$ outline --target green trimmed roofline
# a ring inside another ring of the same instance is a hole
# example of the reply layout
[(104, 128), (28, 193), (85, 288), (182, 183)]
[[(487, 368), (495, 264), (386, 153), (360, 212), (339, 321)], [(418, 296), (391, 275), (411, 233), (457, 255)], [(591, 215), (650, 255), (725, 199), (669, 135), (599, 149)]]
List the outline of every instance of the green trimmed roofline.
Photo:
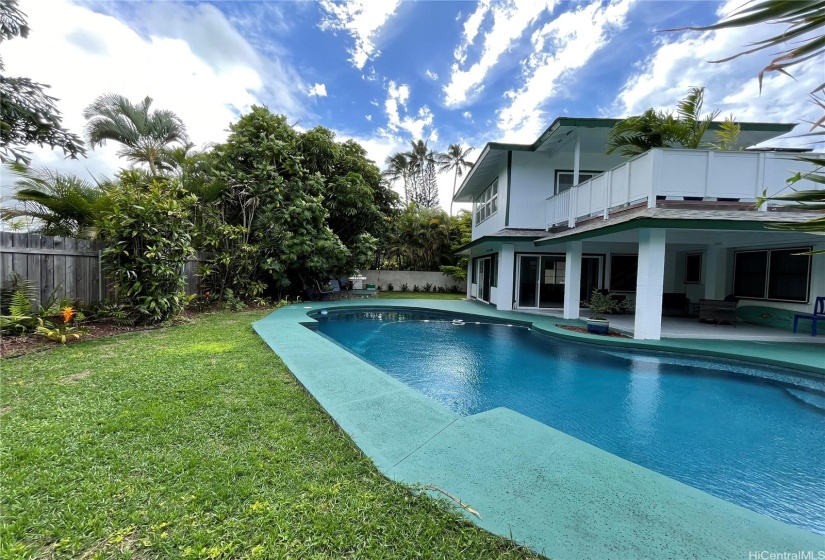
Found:
[(652, 229), (662, 229), (666, 228), (675, 229), (725, 230), (742, 231), (777, 231), (769, 227), (771, 222), (752, 220), (679, 219), (673, 218), (667, 218), (659, 219), (646, 217), (634, 219), (616, 224), (552, 238), (543, 238), (533, 242), (535, 246), (545, 246), (579, 240), (583, 240), (626, 231), (645, 228)]

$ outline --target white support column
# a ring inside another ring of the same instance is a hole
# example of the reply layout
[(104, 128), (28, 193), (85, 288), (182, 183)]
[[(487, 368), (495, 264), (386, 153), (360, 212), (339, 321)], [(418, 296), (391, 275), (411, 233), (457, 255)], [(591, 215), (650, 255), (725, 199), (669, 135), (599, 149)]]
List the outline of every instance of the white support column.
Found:
[(472, 299), (472, 278), (473, 266), (474, 264), (472, 255), (471, 253), (468, 257), (467, 271), (466, 284), (466, 296), (467, 300)]
[(725, 298), (727, 270), (727, 264), (726, 262), (727, 252), (726, 248), (718, 244), (708, 245), (702, 265), (704, 274), (704, 299), (711, 299), (720, 300)]
[(658, 340), (661, 336), (662, 302), (664, 272), (666, 231), (662, 229), (639, 229), (639, 243), (634, 336), (635, 339), (649, 339)]
[(563, 317), (566, 319), (579, 319), (580, 302), (579, 298), (580, 294), (582, 257), (582, 241), (573, 241), (566, 244), (565, 276)]
[(579, 183), (580, 171), (580, 137), (578, 133), (576, 133), (576, 141), (574, 155), (573, 183), (574, 188)]
[(498, 256), (497, 275), (497, 309), (509, 311), (513, 309), (514, 293), (514, 269), (515, 261), (513, 244), (502, 244), (500, 252)]

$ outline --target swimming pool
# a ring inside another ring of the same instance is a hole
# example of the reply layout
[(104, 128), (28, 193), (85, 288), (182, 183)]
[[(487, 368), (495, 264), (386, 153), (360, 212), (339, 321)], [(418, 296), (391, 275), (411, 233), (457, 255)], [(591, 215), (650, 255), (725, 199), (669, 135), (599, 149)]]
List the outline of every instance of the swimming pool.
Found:
[(458, 414), (469, 415), (504, 406), (612, 453), (721, 498), (810, 531), (825, 534), (825, 440), (825, 412), (820, 407), (825, 396), (825, 382), (817, 378), (782, 371), (666, 354), (630, 352), (553, 339), (517, 325), (509, 326), (466, 317), (460, 322), (451, 321), (458, 316), (430, 312), (386, 311), (332, 311), (325, 315), (316, 314), (318, 332)]

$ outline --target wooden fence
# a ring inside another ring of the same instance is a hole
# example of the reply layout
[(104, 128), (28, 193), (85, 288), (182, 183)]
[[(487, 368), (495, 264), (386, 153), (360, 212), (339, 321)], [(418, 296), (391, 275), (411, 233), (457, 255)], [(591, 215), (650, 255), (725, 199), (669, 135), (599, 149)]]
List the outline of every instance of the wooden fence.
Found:
[[(36, 295), (37, 306), (48, 301), (51, 296), (79, 300), (84, 304), (92, 304), (105, 301), (113, 296), (111, 281), (106, 278), (101, 266), (100, 253), (106, 244), (94, 241), (61, 237), (51, 237), (25, 233), (0, 232), (0, 281), (5, 286), (13, 272), (32, 281), (39, 289)], [(199, 293), (201, 279), (196, 273), (199, 260), (191, 260), (183, 267), (186, 278), (186, 290), (188, 294)]]

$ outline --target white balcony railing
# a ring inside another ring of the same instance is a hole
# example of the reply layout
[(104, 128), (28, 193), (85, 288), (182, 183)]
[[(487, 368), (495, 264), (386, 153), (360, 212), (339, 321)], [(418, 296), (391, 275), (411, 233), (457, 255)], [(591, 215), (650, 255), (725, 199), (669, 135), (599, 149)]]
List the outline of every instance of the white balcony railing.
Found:
[[(784, 190), (786, 179), (798, 171), (809, 171), (814, 168), (809, 164), (795, 160), (787, 153), (669, 149), (653, 149), (568, 190), (548, 198), (546, 202), (547, 229), (564, 224), (574, 228), (577, 220), (602, 215), (606, 220), (611, 212), (643, 201), (651, 208), (656, 206), (657, 197), (673, 200), (738, 200), (744, 202), (753, 202), (766, 191), (769, 197)], [(804, 189), (822, 189), (823, 185), (803, 180), (794, 187)]]

